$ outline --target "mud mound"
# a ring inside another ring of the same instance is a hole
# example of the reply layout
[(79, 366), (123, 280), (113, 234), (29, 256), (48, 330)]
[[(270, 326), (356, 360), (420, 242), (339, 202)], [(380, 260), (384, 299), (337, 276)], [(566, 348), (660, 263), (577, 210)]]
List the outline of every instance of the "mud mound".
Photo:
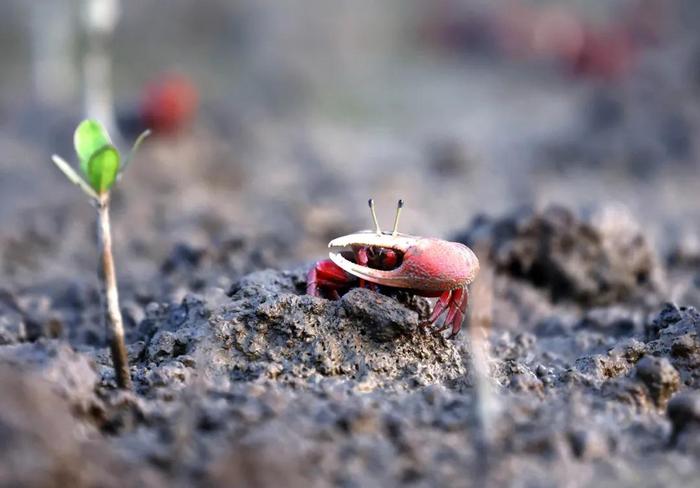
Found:
[(589, 219), (581, 219), (568, 209), (560, 206), (550, 206), (542, 211), (523, 209), (501, 218), (477, 217), (468, 230), (454, 239), (486, 254), (498, 272), (523, 279), (549, 291), (554, 302), (566, 299), (575, 301), (583, 305), (605, 305), (637, 299), (642, 300), (654, 297), (661, 287), (660, 271), (652, 248), (645, 237), (627, 215), (614, 209), (602, 212)]
[(217, 374), (224, 374), (236, 381), (250, 381), (260, 378), (273, 379), (282, 383), (314, 383), (325, 377), (339, 377), (353, 380), (359, 389), (369, 390), (396, 385), (413, 386), (466, 380), (464, 362), (455, 344), (420, 327), (420, 312), (426, 309), (425, 303), (414, 304), (417, 309), (408, 308), (394, 298), (363, 289), (352, 290), (337, 302), (298, 294), (304, 283), (304, 271), (282, 272), (268, 270), (245, 276), (231, 290), (231, 301), (214, 311), (208, 310), (204, 302), (193, 297), (186, 298), (179, 307), (152, 308), (152, 316), (141, 324), (147, 339), (143, 347), (143, 360), (159, 365), (165, 362), (185, 363), (194, 362)]

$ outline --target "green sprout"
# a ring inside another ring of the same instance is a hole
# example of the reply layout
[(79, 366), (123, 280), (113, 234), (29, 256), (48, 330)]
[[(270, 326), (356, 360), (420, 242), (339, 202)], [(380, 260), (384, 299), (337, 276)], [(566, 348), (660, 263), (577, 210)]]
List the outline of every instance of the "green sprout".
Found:
[(146, 131), (137, 138), (128, 157), (122, 163), (119, 152), (113, 144), (107, 132), (99, 122), (92, 120), (85, 120), (78, 125), (74, 134), (74, 144), (84, 178), (68, 163), (57, 155), (52, 155), (52, 160), (70, 181), (75, 184), (91, 199), (97, 210), (97, 231), (99, 252), (100, 256), (98, 270), (101, 286), (104, 317), (117, 383), (120, 388), (131, 389), (131, 380), (124, 337), (123, 324), (119, 303), (115, 269), (112, 251), (109, 211), (110, 191), (114, 184), (119, 180), (137, 149), (151, 131)]

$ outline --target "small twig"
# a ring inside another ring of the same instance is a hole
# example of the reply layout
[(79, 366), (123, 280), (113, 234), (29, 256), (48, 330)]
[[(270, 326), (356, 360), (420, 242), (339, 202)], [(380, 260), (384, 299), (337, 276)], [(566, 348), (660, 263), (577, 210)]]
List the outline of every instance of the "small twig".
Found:
[(109, 195), (105, 194), (99, 197), (97, 207), (97, 229), (99, 256), (98, 270), (101, 283), (101, 297), (104, 310), (103, 319), (107, 333), (118, 387), (125, 389), (131, 389), (131, 380), (125, 343), (122, 316), (120, 311), (116, 276), (112, 250), (109, 210)]

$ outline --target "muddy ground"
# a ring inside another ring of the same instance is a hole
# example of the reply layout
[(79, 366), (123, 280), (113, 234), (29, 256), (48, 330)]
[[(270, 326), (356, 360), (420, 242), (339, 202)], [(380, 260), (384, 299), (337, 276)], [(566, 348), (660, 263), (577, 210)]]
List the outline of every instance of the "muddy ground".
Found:
[[(692, 486), (700, 477), (700, 292), (698, 133), (697, 51), (685, 38), (649, 51), (634, 76), (613, 82), (579, 80), (551, 69), (472, 58), (446, 61), (417, 57), (381, 68), (371, 82), (359, 75), (314, 101), (299, 95), (300, 106), (269, 109), (269, 93), (228, 94), (224, 102), (204, 98), (199, 120), (179, 137), (150, 140), (114, 194), (115, 251), (134, 392), (117, 391), (102, 327), (95, 271), (93, 209), (48, 161), (52, 151), (70, 156), (70, 133), (78, 115), (67, 109), (49, 111), (3, 97), (0, 112), (7, 116), (0, 142), (0, 486), (600, 486)], [(371, 226), (365, 202), (370, 195), (379, 203), (379, 219), (388, 226), (398, 197), (407, 200), (401, 230), (468, 243), (480, 257), (483, 271), (471, 287), (470, 313), (462, 333), (451, 341), (418, 326), (432, 307), (427, 298), (357, 289), (334, 301), (305, 295), (305, 273), (314, 260), (324, 258), (329, 239)], [(485, 343), (487, 379), (485, 385), (474, 366), (477, 345)]]
[[(236, 485), (241, 486), (389, 486), (396, 485), (551, 486), (619, 483), (626, 486), (680, 485), (696, 479), (700, 444), (699, 345), (700, 314), (694, 308), (664, 303), (670, 272), (638, 229), (620, 226), (620, 212), (586, 220), (564, 207), (552, 206), (540, 211), (523, 209), (499, 218), (478, 218), (456, 238), (479, 250), (486, 270), (472, 288), (471, 328), (488, 330), (489, 390), (478, 395), (468, 333), (449, 341), (418, 326), (429, 310), (427, 299), (355, 289), (336, 302), (304, 295), (306, 266), (249, 271), (261, 259), (244, 237), (238, 244), (197, 249), (178, 244), (162, 264), (158, 292), (123, 288), (134, 393), (117, 391), (98, 319), (99, 309), (96, 288), (70, 279), (41, 286), (4, 288), (2, 296), (0, 371), (3, 392), (0, 419), (4, 437), (1, 485), (96, 486)], [(181, 288), (191, 290), (180, 300), (153, 300)], [(488, 393), (486, 416), (477, 402)], [(221, 273), (231, 280), (222, 289)], [(677, 257), (685, 269), (688, 257)]]

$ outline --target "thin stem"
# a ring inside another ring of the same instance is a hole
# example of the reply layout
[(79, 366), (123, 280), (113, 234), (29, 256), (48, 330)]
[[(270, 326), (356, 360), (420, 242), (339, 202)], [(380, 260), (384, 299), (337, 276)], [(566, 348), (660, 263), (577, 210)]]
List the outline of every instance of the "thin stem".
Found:
[(111, 234), (109, 212), (109, 195), (105, 194), (100, 196), (97, 206), (98, 217), (97, 232), (98, 237), (99, 259), (98, 273), (101, 281), (102, 300), (105, 313), (103, 315), (118, 387), (124, 389), (131, 389), (131, 380), (125, 343), (122, 316), (120, 311), (116, 276), (112, 252)]

